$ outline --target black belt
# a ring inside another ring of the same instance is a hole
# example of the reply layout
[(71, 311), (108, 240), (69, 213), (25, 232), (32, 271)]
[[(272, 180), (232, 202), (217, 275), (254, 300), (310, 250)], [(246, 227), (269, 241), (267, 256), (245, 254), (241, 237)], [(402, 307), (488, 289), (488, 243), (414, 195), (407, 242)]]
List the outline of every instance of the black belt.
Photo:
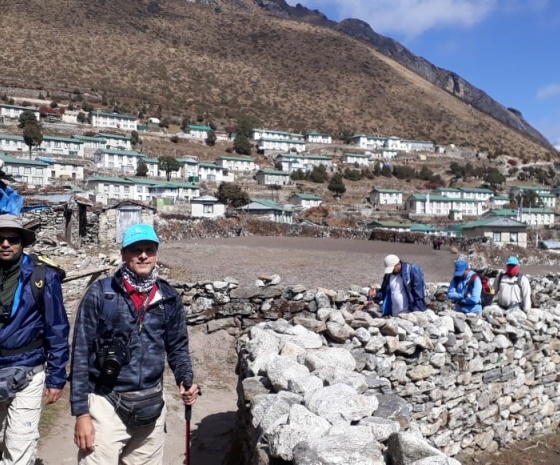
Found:
[(19, 348), (13, 349), (6, 349), (0, 348), (0, 357), (12, 356), (20, 354), (36, 349), (43, 347), (43, 340), (39, 339), (29, 344)]

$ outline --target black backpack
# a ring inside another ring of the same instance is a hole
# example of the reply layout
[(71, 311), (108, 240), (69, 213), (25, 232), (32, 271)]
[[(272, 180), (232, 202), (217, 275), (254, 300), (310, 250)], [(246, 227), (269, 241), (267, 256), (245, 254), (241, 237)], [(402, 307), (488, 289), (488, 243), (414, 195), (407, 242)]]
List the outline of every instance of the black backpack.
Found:
[(34, 299), (38, 308), (41, 313), (44, 313), (45, 306), (44, 303), (45, 281), (46, 277), (46, 268), (48, 267), (55, 271), (59, 275), (61, 280), (65, 279), (66, 274), (64, 270), (58, 266), (55, 262), (48, 258), (43, 256), (39, 256), (35, 254), (28, 254), (33, 263), (33, 270), (31, 276), (31, 288)]

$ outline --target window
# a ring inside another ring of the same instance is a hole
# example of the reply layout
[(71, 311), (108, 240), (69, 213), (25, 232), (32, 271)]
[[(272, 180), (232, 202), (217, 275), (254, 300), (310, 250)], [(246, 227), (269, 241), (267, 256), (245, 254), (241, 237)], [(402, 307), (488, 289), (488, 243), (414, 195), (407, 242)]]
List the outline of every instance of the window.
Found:
[(501, 242), (501, 232), (498, 232), (494, 231), (493, 234), (493, 238), (494, 242)]
[(510, 242), (515, 243), (519, 242), (518, 241), (518, 232), (510, 232)]
[(210, 204), (207, 204), (203, 205), (203, 213), (206, 214), (213, 214), (214, 210), (214, 205)]
[(43, 179), (40, 177), (33, 177), (33, 184), (36, 185), (42, 185), (43, 183)]
[(130, 186), (124, 186), (124, 191), (125, 193), (129, 193), (130, 191)]
[(43, 168), (36, 168), (35, 172), (36, 172), (37, 175), (42, 175), (43, 173)]
[(24, 167), (23, 174), (31, 174), (31, 168), (29, 167)]

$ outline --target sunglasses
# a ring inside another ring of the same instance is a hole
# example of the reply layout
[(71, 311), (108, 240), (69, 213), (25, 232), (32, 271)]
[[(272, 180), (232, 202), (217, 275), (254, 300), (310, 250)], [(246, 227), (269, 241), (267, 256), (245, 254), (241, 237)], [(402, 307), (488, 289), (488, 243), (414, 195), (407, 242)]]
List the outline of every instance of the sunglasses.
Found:
[(21, 238), (20, 236), (0, 236), (0, 245), (4, 243), (4, 241), (9, 241), (7, 242), (11, 245), (15, 245), (20, 244), (22, 239)]

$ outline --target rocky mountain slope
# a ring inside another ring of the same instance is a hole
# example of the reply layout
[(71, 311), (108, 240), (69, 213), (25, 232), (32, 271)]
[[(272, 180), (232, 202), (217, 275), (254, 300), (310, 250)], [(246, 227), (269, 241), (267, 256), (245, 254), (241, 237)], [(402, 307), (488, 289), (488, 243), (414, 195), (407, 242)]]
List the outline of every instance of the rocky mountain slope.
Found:
[[(143, 111), (148, 116), (198, 117), (225, 125), (241, 115), (250, 115), (262, 126), (295, 131), (314, 130), (336, 133), (343, 129), (361, 133), (376, 133), (472, 147), (493, 155), (506, 154), (523, 160), (550, 159), (556, 155), (549, 143), (520, 127), (509, 126), (435, 85), (368, 43), (349, 36), (346, 29), (356, 32), (357, 22), (331, 24), (319, 13), (271, 0), (206, 0), (202, 3), (180, 0), (141, 1), (33, 0), (3, 0), (0, 22), (0, 94), (11, 94), (16, 88), (56, 99), (90, 100), (107, 108), (130, 112)], [(461, 92), (466, 95), (473, 93), (464, 86)]]

